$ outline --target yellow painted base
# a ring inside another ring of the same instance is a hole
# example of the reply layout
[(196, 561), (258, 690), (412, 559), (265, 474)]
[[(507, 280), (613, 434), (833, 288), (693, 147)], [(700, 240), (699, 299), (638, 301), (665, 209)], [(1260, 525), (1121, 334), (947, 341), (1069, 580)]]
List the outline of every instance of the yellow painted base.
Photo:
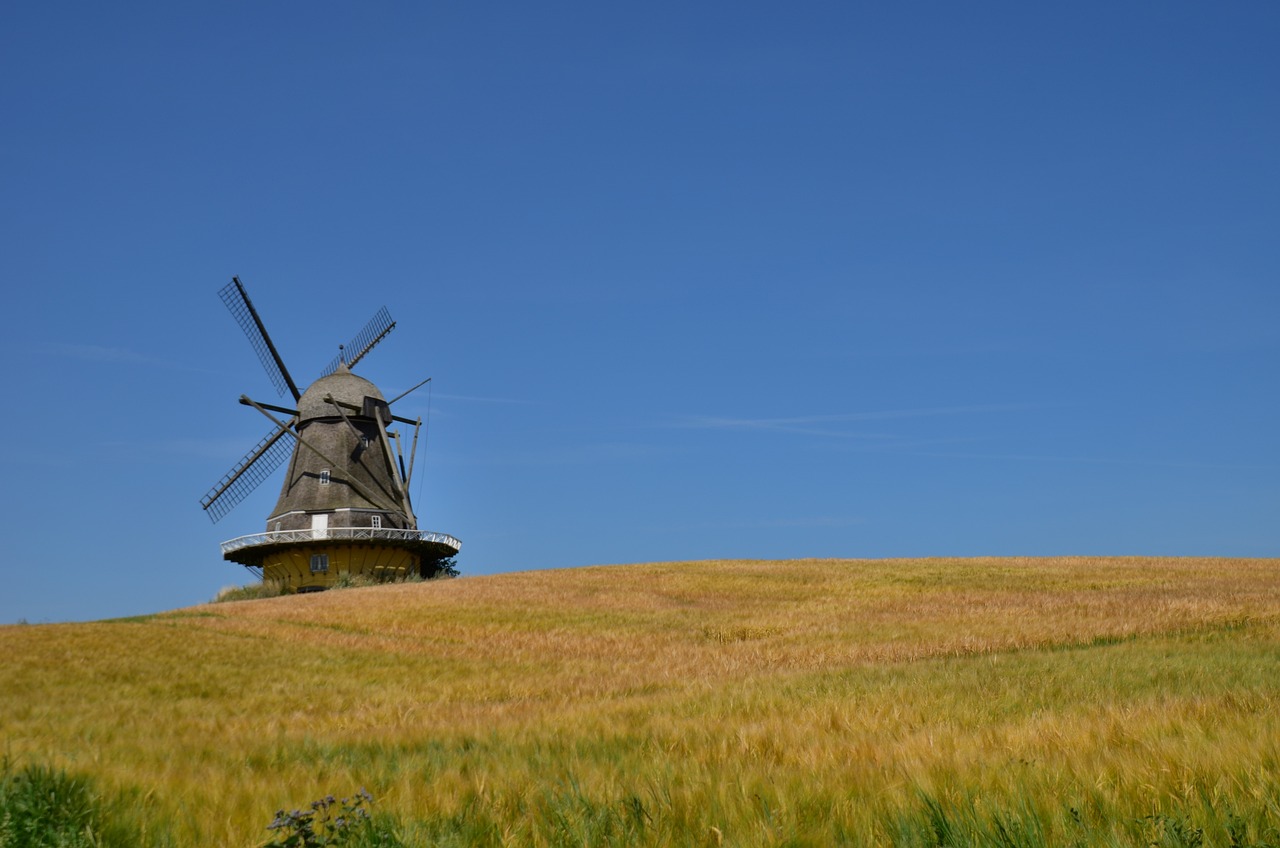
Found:
[[(310, 546), (282, 551), (268, 555), (263, 562), (263, 581), (279, 581), (290, 591), (330, 588), (342, 575), (367, 575), (377, 579), (401, 578), (418, 570), (420, 566), (418, 555), (404, 549), (369, 545), (348, 545), (335, 544)], [(328, 554), (328, 570), (321, 572), (311, 571), (312, 555)]]

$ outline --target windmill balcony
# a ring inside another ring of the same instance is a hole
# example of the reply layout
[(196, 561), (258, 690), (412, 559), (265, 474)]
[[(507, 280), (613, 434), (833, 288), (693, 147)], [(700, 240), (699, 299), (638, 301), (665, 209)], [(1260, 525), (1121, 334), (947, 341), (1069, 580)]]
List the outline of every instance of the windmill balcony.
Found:
[(224, 559), (250, 566), (259, 566), (266, 555), (284, 548), (322, 543), (364, 544), (408, 549), (421, 553), (429, 553), (435, 556), (453, 556), (461, 549), (461, 542), (448, 534), (428, 531), (388, 528), (350, 527), (346, 528), (308, 529), (272, 531), (238, 537), (222, 543), (221, 550)]

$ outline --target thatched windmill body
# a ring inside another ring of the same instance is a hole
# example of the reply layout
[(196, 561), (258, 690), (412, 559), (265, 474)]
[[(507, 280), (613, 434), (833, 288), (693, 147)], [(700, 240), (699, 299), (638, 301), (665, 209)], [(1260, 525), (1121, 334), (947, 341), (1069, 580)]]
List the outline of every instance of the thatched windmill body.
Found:
[[(240, 401), (271, 419), (274, 428), (200, 500), (212, 520), (217, 522), (288, 458), (288, 467), (279, 499), (267, 520), (266, 532), (231, 539), (221, 545), (224, 559), (244, 565), (267, 580), (278, 580), (293, 591), (314, 591), (328, 587), (343, 574), (385, 577), (415, 574), (432, 577), (443, 561), (460, 551), (460, 542), (448, 534), (419, 530), (409, 493), (421, 421), (395, 416), (390, 406), (409, 392), (388, 402), (376, 386), (350, 370), (396, 326), (384, 307), (304, 392), (297, 388), (238, 277), (219, 292), (251, 343), (280, 394), (291, 393), (296, 409), (261, 403), (242, 395)], [(396, 424), (414, 426), (407, 467)]]

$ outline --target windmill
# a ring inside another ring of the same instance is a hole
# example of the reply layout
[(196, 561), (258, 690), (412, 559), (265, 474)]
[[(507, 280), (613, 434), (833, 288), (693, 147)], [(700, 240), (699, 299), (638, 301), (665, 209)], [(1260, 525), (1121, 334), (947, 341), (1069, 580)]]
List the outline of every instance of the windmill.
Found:
[[(288, 459), (286, 475), (278, 501), (267, 519), (266, 532), (231, 539), (221, 545), (223, 559), (244, 565), (263, 579), (279, 581), (294, 592), (318, 591), (330, 587), (342, 574), (366, 574), (376, 577), (436, 574), (442, 560), (455, 556), (462, 543), (447, 534), (419, 530), (409, 494), (421, 422), (392, 414), (391, 405), (429, 381), (430, 377), (389, 402), (372, 383), (350, 370), (396, 326), (384, 306), (304, 391), (295, 384), (238, 276), (218, 293), (246, 335), (281, 397), (290, 393), (294, 408), (257, 402), (241, 394), (240, 403), (254, 408), (272, 422), (272, 429), (201, 498), (201, 505), (215, 524)], [(414, 426), (407, 468), (397, 425)]]

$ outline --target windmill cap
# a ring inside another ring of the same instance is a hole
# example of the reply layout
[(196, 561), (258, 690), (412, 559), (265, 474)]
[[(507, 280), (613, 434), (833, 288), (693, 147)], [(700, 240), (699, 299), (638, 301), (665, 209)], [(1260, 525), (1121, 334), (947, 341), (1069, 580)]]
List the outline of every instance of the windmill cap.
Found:
[[(361, 409), (364, 405), (364, 398), (369, 397), (385, 403), (385, 398), (373, 383), (351, 372), (345, 364), (341, 364), (334, 372), (318, 379), (304, 391), (298, 403), (299, 418), (301, 422), (312, 419), (336, 417), (339, 413), (332, 404), (324, 399), (331, 395), (334, 401)], [(348, 415), (359, 415), (360, 413), (347, 408)]]

